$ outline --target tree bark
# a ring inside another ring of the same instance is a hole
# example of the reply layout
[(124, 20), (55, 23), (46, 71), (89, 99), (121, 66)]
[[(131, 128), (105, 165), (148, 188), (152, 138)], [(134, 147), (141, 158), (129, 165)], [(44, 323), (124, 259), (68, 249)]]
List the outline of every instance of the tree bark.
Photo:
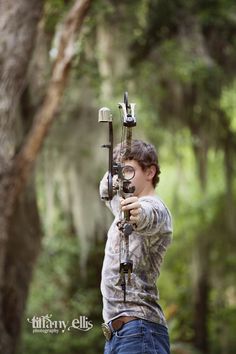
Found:
[[(193, 281), (193, 316), (194, 338), (194, 346), (200, 351), (205, 354), (208, 353), (209, 346), (208, 345), (209, 339), (207, 323), (208, 323), (209, 312), (210, 272), (209, 268), (210, 266), (210, 250), (209, 243), (213, 241), (209, 240), (209, 236), (206, 232), (202, 231), (200, 232), (197, 237), (193, 251), (194, 274)], [(198, 134), (199, 140), (198, 145), (193, 146), (193, 152), (194, 150), (197, 165), (201, 190), (203, 196), (207, 194), (207, 168), (208, 146), (207, 138), (200, 128)], [(201, 216), (204, 224), (205, 216), (205, 212), (203, 209)]]
[[(11, 183), (9, 176), (9, 172), (12, 166), (12, 159), (14, 155), (17, 142), (16, 135), (17, 117), (17, 109), (21, 93), (24, 87), (28, 66), (33, 49), (39, 19), (41, 18), (43, 1), (34, 0), (20, 0), (16, 2), (12, 0), (6, 1), (0, 0), (0, 30), (1, 34), (0, 39), (0, 353), (14, 353), (19, 336), (20, 328), (20, 318), (22, 314), (26, 296), (25, 292), (29, 283), (28, 275), (30, 268), (26, 272), (24, 269), (28, 265), (27, 260), (27, 249), (24, 248), (25, 244), (25, 240), (29, 235), (29, 231), (23, 225), (21, 215), (25, 202), (26, 194), (15, 206), (12, 219), (7, 218), (6, 213), (6, 209), (9, 198), (9, 187)], [(34, 222), (31, 226), (31, 237), (39, 234), (38, 229), (36, 205), (32, 198), (32, 203), (28, 203), (28, 207), (36, 214)], [(33, 237), (34, 241), (35, 249), (37, 248), (37, 237)], [(29, 225), (32, 220), (30, 216), (26, 219)], [(31, 250), (31, 258), (36, 253)], [(20, 232), (24, 235), (21, 237)]]
[(207, 235), (200, 235), (196, 241), (195, 249), (193, 253), (193, 261), (194, 265), (193, 274), (193, 315), (194, 339), (194, 345), (201, 353), (208, 354), (208, 330), (207, 325), (209, 313), (209, 292), (210, 288), (209, 279), (209, 249), (208, 244), (206, 241)]
[(8, 230), (4, 269), (4, 281), (2, 293), (2, 318), (0, 319), (3, 323), (4, 331), (1, 335), (1, 339), (7, 338), (7, 342), (1, 341), (1, 353), (15, 353), (19, 342), (21, 330), (22, 319), (24, 312), (28, 295), (29, 288), (35, 263), (41, 247), (41, 238), (42, 234), (37, 205), (34, 187), (34, 181), (32, 180), (31, 184), (27, 186), (21, 197), (17, 202), (11, 220)]
[(15, 143), (16, 111), (21, 94), (24, 87), (27, 70), (32, 51), (37, 30), (37, 25), (42, 13), (42, 9), (43, 1), (31, 0), (21, 0), (17, 1), (11, 0), (0, 0), (0, 29), (1, 33), (0, 40), (0, 125), (0, 154), (8, 160), (14, 155)]

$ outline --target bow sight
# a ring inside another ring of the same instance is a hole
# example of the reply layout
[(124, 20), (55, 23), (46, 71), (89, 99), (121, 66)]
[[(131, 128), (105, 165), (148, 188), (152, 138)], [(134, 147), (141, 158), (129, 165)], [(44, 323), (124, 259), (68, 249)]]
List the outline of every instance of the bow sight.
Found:
[[(101, 146), (108, 149), (109, 151), (108, 184), (108, 195), (107, 200), (112, 200), (116, 192), (122, 197), (125, 198), (132, 195), (135, 191), (135, 187), (130, 185), (132, 178), (135, 176), (135, 172), (132, 166), (126, 165), (124, 163), (131, 151), (132, 137), (132, 128), (136, 126), (136, 120), (134, 112), (135, 108), (135, 103), (128, 104), (128, 93), (124, 92), (124, 102), (117, 104), (122, 114), (122, 124), (123, 122), (122, 137), (120, 147), (120, 152), (117, 161), (114, 161), (113, 156), (113, 130), (112, 115), (110, 109), (106, 107), (104, 107), (99, 110), (99, 122), (104, 122), (109, 124), (109, 143)], [(120, 219), (117, 224), (120, 234), (120, 267), (119, 271), (120, 275), (119, 279), (116, 285), (120, 285), (124, 293), (124, 303), (126, 300), (126, 274), (128, 277), (127, 285), (131, 285), (131, 275), (133, 268), (133, 262), (129, 256), (129, 236), (133, 230), (133, 226), (130, 222), (130, 212), (126, 211)], [(113, 176), (117, 174), (117, 183), (113, 183)]]

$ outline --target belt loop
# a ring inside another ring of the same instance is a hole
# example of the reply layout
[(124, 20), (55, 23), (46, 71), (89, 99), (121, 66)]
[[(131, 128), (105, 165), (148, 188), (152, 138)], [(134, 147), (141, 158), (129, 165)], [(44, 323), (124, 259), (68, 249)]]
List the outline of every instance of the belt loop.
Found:
[(112, 335), (115, 331), (114, 328), (112, 326), (112, 322), (111, 320), (108, 324), (108, 325), (110, 328)]

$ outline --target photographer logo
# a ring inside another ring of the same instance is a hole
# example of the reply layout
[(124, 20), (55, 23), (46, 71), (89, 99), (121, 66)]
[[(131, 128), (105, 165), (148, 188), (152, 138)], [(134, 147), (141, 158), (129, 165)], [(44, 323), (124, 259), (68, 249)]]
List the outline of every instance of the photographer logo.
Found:
[(52, 314), (48, 315), (48, 314), (44, 316), (34, 316), (30, 319), (31, 318), (27, 318), (27, 322), (31, 323), (33, 333), (49, 333), (54, 334), (63, 333), (66, 331), (71, 331), (71, 329), (74, 329), (82, 331), (88, 331), (93, 328), (93, 325), (91, 320), (90, 322), (86, 316), (79, 316), (79, 318), (76, 318), (71, 321), (57, 320), (52, 320)]

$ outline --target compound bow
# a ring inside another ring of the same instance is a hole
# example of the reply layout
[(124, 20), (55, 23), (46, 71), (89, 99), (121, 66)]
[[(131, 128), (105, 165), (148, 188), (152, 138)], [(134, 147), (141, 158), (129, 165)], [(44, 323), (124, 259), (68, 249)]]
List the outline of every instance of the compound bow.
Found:
[[(117, 161), (114, 161), (113, 156), (113, 126), (112, 115), (110, 109), (106, 107), (101, 108), (99, 111), (99, 122), (106, 122), (109, 126), (109, 143), (101, 146), (104, 148), (108, 148), (109, 152), (108, 167), (108, 196), (105, 200), (112, 200), (116, 193), (123, 198), (130, 196), (134, 193), (136, 187), (130, 186), (131, 180), (135, 174), (133, 167), (131, 166), (124, 165), (125, 156), (128, 156), (131, 151), (132, 137), (132, 128), (136, 126), (136, 120), (134, 112), (135, 110), (135, 103), (128, 103), (128, 93), (124, 92), (124, 102), (117, 104), (122, 114), (123, 119), (122, 120), (122, 137), (120, 147), (120, 152)], [(129, 254), (129, 237), (133, 230), (133, 226), (130, 222), (130, 214), (129, 211), (122, 213), (117, 225), (119, 230), (120, 242), (120, 267), (119, 271), (120, 275), (119, 279), (116, 285), (121, 285), (124, 295), (124, 302), (126, 302), (126, 284), (131, 286), (131, 274), (133, 270), (133, 264)], [(113, 176), (117, 175), (117, 180), (115, 184), (113, 182)], [(126, 277), (128, 278), (126, 282)]]

